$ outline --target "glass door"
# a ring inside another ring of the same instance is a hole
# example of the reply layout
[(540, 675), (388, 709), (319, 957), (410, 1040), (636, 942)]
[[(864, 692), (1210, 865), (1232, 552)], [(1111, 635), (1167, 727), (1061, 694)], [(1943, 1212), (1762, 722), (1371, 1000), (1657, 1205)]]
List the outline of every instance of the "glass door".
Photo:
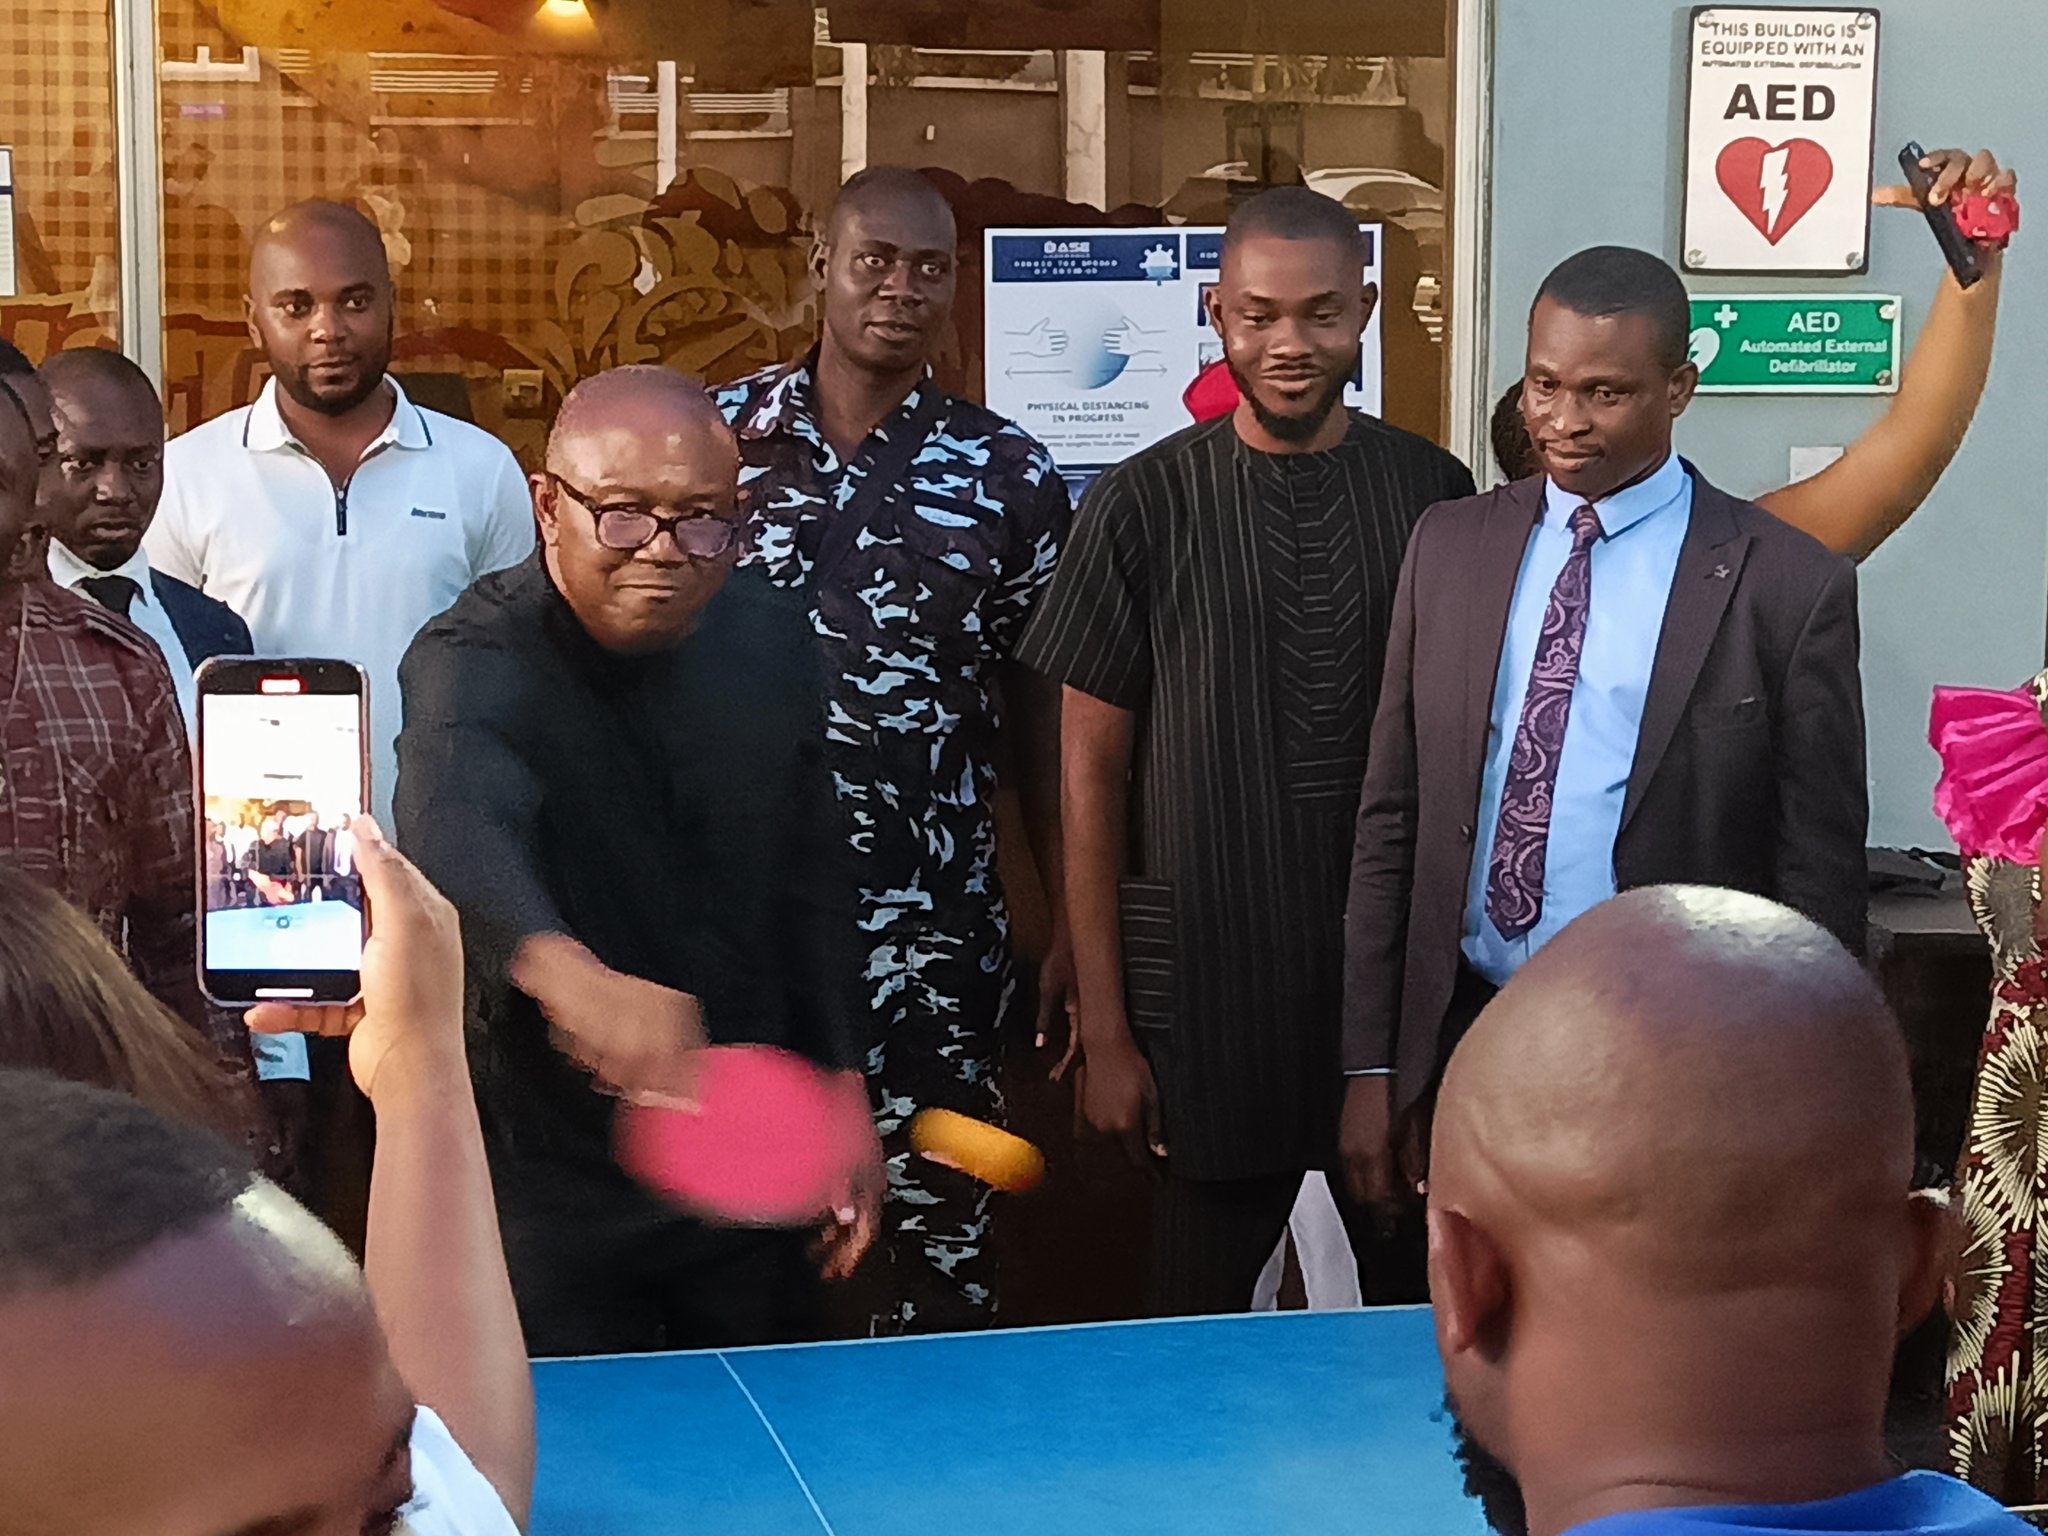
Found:
[(1312, 0), (990, 0), (970, 7), (930, 0), (715, 0), (687, 7), (642, 0), (370, 0), (314, 8), (271, 0), (159, 0), (165, 394), (174, 432), (253, 396), (262, 366), (243, 335), (242, 288), (250, 233), (280, 206), (316, 194), (358, 202), (383, 228), (399, 291), (398, 369), (424, 401), (472, 417), (531, 458), (559, 396), (584, 375), (622, 361), (663, 361), (715, 383), (803, 351), (817, 327), (805, 270), (812, 228), (846, 174), (872, 163), (908, 164), (932, 175), (960, 215), (965, 283), (940, 370), (948, 386), (979, 398), (984, 380), (983, 229), (1213, 223), (1259, 187), (1290, 181), (1327, 191), (1385, 230), (1385, 415), (1442, 441), (1454, 283), (1448, 234), (1457, 20), (1452, 0), (1395, 0), (1338, 8)]
[(67, 346), (118, 343), (121, 289), (112, 31), (107, 0), (11, 0), (8, 57), (0, 65), (0, 332), (36, 360)]

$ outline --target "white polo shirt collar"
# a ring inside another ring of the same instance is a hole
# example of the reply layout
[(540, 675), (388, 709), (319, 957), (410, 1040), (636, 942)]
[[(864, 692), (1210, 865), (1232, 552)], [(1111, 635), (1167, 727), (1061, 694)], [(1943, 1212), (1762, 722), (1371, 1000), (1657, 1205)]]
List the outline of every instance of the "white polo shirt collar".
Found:
[(391, 418), (358, 462), (337, 478), (293, 440), (280, 415), (276, 383), (267, 381), (253, 403), (212, 419), (166, 446), (164, 499), (145, 543), (152, 566), (227, 604), (248, 624), (258, 655), (345, 658), (369, 674), (375, 808), (387, 812), (396, 775), (394, 742), (403, 721), (398, 671), (405, 650), (421, 626), (449, 608), (477, 578), (526, 559), (535, 545), (531, 495), (523, 473), (505, 445), (472, 424), (417, 407), (395, 383)]
[[(274, 376), (267, 381), (244, 419), (243, 445), (253, 451), (268, 452), (290, 449), (303, 453), (308, 451), (292, 434), (277, 405), (278, 384)], [(383, 431), (365, 448), (365, 458), (388, 447), (421, 451), (433, 447), (432, 432), (421, 410), (412, 403), (397, 380), (387, 373), (382, 381), (394, 394), (394, 410)]]

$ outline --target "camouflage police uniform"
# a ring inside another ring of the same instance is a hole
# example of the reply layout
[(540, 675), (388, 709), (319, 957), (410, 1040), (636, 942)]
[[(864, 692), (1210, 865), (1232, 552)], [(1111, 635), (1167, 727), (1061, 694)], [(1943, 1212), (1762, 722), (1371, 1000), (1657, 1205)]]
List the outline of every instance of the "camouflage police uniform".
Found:
[(995, 1077), (1001, 1024), (1015, 988), (993, 825), (994, 664), (1009, 656), (1051, 575), (1071, 518), (1068, 494), (1045, 449), (1013, 424), (926, 381), (846, 461), (827, 443), (812, 402), (815, 355), (729, 385), (716, 398), (741, 441), (741, 484), (755, 520), (754, 562), (782, 586), (803, 585), (825, 654), (828, 757), (859, 872), (846, 916), (857, 924), (873, 1030), (867, 1075), (890, 1177), (871, 1329), (880, 1334), (986, 1326), (997, 1307), (988, 1189), (910, 1153), (905, 1127), (917, 1110), (935, 1106), (994, 1121), (1003, 1113)]

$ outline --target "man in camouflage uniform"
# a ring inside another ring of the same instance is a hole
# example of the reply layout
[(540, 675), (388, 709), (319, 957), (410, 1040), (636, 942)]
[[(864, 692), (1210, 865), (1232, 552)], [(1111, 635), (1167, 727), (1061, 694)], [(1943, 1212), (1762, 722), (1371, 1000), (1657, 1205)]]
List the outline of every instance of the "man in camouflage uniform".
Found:
[(847, 182), (812, 260), (825, 311), (821, 342), (806, 358), (735, 383), (717, 396), (742, 445), (741, 485), (756, 518), (754, 554), (779, 584), (804, 587), (825, 656), (828, 753), (860, 872), (846, 915), (859, 926), (873, 1033), (867, 1071), (891, 1180), (869, 1326), (879, 1334), (985, 1327), (994, 1317), (996, 1295), (988, 1189), (910, 1152), (905, 1126), (918, 1109), (938, 1107), (993, 1121), (1002, 1113), (995, 1077), (1002, 1022), (1015, 988), (991, 814), (999, 733), (1007, 733), (1038, 863), (1055, 902), (1056, 943), (1041, 975), (1041, 1020), (1062, 1001), (1070, 970), (1058, 891), (1057, 692), (1008, 658), (1052, 572), (1071, 517), (1067, 492), (1045, 449), (1010, 422), (935, 387), (926, 362), (948, 322), (955, 288), (956, 225), (944, 199), (914, 172), (878, 167)]

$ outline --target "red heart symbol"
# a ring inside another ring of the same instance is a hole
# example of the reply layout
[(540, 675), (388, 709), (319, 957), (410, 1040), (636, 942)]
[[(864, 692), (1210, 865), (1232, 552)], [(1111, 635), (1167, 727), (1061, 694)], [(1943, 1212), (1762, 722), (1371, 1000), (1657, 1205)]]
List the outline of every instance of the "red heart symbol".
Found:
[(1755, 136), (1729, 142), (1717, 159), (1716, 175), (1723, 192), (1774, 247), (1825, 194), (1833, 178), (1833, 161), (1824, 147), (1809, 139), (1794, 139), (1776, 147)]

